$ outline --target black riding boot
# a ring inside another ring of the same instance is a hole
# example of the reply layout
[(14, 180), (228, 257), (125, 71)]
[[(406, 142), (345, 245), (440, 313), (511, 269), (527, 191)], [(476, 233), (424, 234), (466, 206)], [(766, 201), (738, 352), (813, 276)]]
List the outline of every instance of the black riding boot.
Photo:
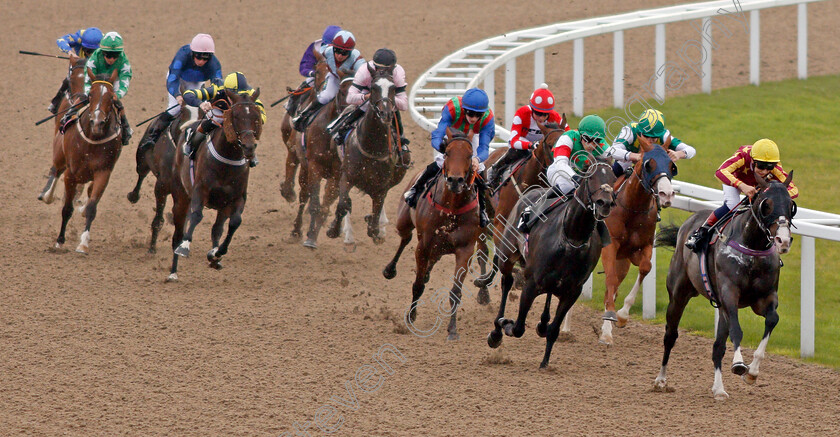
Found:
[(490, 219), (487, 214), (486, 209), (486, 201), (485, 199), (487, 186), (485, 182), (480, 178), (476, 178), (475, 183), (477, 187), (477, 192), (479, 208), (479, 221), (480, 227), (484, 228), (490, 223)]
[(416, 207), (417, 202), (417, 198), (421, 191), (428, 181), (434, 177), (440, 170), (440, 168), (436, 162), (432, 162), (419, 177), (408, 191), (404, 194), (404, 198), (407, 205), (412, 208)]
[(157, 118), (150, 127), (145, 141), (139, 145), (139, 149), (144, 150), (155, 145), (160, 136), (169, 126), (176, 117), (167, 112), (165, 112)]
[(352, 129), (353, 124), (364, 115), (365, 112), (358, 107), (348, 115), (347, 115), (345, 119), (340, 121), (337, 126), (334, 126), (335, 134), (333, 138), (336, 144), (342, 145), (348, 132)]
[(408, 146), (410, 144), (410, 140), (405, 137), (405, 133), (401, 117), (401, 113), (397, 109), (396, 114), (396, 121), (400, 135), (400, 140), (403, 153), (409, 151)]
[(553, 186), (546, 191), (541, 199), (538, 199), (538, 203), (533, 204), (526, 207), (521, 214), (519, 223), (517, 225), (517, 229), (523, 233), (529, 233), (531, 229), (536, 222), (546, 211), (549, 206), (558, 198), (564, 195), (557, 186)]
[(211, 120), (206, 119), (200, 123), (191, 134), (185, 143), (184, 148), (184, 154), (188, 156), (190, 160), (195, 160), (196, 152), (200, 144), (215, 127)]
[(703, 247), (707, 245), (710, 235), (712, 225), (710, 225), (705, 223), (693, 233), (689, 237), (686, 241), (685, 244), (686, 247), (694, 252), (699, 253)]
[(123, 146), (128, 145), (130, 139), (133, 134), (133, 131), (130, 126), (125, 113), (124, 107), (121, 100), (115, 99), (114, 102), (114, 106), (118, 111), (120, 115), (120, 119), (121, 127), (122, 131), (121, 140)]
[(495, 163), (491, 167), (490, 171), (488, 173), (490, 174), (488, 184), (487, 184), (489, 188), (495, 190), (501, 182), (502, 175), (505, 173), (506, 168), (529, 152), (525, 150), (521, 150), (512, 148), (509, 148), (505, 154)]
[(308, 84), (305, 79), (298, 88), (297, 90), (292, 91), (292, 94), (286, 107), (287, 112), (291, 117), (295, 116), (300, 102), (304, 93), (301, 93), (301, 90), (307, 86)]
[(299, 132), (303, 132), (310, 123), (310, 118), (324, 105), (317, 101), (318, 100), (314, 100), (307, 108), (302, 111), (300, 115), (296, 117), (293, 121), (293, 125), (295, 130)]
[(51, 103), (48, 109), (54, 116), (57, 112), (62, 98), (64, 93), (69, 89), (69, 79), (65, 78), (62, 83), (58, 91), (51, 101)]

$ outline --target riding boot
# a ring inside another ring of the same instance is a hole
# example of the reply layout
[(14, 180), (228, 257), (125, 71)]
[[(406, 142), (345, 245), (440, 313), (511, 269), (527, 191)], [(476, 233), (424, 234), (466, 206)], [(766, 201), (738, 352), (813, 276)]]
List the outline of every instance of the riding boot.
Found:
[[(299, 106), (300, 102), (303, 98), (304, 93), (300, 92), (308, 85), (308, 81), (304, 80), (301, 84), (296, 90), (290, 91), (292, 93), (286, 106), (287, 113), (292, 117), (294, 117)], [(291, 90), (291, 87), (286, 89)]]
[(484, 228), (490, 223), (490, 219), (486, 211), (486, 199), (485, 199), (487, 187), (486, 183), (482, 180), (477, 178), (475, 183), (477, 188), (477, 192), (479, 209), (479, 223), (480, 227)]
[(212, 122), (212, 120), (206, 119), (195, 128), (191, 129), (187, 139), (184, 145), (184, 154), (188, 156), (190, 160), (195, 160), (196, 152), (201, 143), (213, 129), (215, 126)]
[(538, 219), (544, 215), (557, 198), (568, 195), (561, 192), (558, 186), (553, 186), (546, 191), (538, 203), (527, 206), (520, 215), (520, 220), (517, 225), (517, 229), (523, 233), (529, 233), (531, 229)]
[(396, 123), (400, 134), (400, 138), (401, 148), (403, 152), (409, 152), (408, 144), (410, 144), (410, 140), (405, 137), (405, 133), (403, 125), (400, 111), (395, 111), (396, 119)]
[(69, 79), (65, 78), (62, 83), (58, 91), (51, 101), (51, 103), (48, 109), (53, 115), (57, 114), (60, 103), (64, 93), (69, 89)]
[(303, 132), (310, 123), (310, 118), (324, 105), (317, 101), (317, 99), (312, 101), (312, 103), (303, 110), (300, 115), (293, 119), (293, 125), (295, 130), (299, 132)]
[(440, 168), (436, 162), (431, 162), (424, 171), (408, 191), (404, 194), (404, 198), (407, 205), (412, 208), (416, 207), (417, 202), (417, 198), (423, 188), (440, 170)]
[(345, 139), (348, 133), (352, 128), (354, 123), (363, 116), (365, 112), (358, 107), (353, 111), (343, 120), (336, 126), (332, 127), (336, 132), (333, 138), (336, 144), (343, 145)]
[(160, 137), (160, 136), (169, 126), (175, 117), (167, 111), (162, 114), (154, 121), (150, 127), (145, 141), (140, 144), (139, 147), (141, 151), (154, 146)]
[(716, 213), (712, 212), (704, 224), (688, 237), (685, 243), (686, 247), (694, 252), (699, 253), (702, 249), (702, 248), (708, 244), (712, 228), (718, 220)]
[(501, 179), (507, 167), (520, 158), (525, 154), (523, 152), (527, 153), (527, 151), (520, 151), (519, 149), (509, 148), (503, 156), (495, 163), (491, 167), (489, 174), (489, 180), (487, 185), (491, 189), (495, 190), (501, 182)]
[(133, 134), (133, 130), (131, 128), (126, 116), (124, 112), (120, 116), (121, 127), (122, 131), (121, 140), (123, 146), (128, 145), (131, 138)]

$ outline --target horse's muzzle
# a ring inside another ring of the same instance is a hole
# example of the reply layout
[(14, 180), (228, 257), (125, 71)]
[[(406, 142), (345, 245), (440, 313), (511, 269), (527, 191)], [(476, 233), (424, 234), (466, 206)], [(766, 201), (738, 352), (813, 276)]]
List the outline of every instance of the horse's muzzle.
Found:
[(449, 190), (454, 193), (459, 194), (466, 190), (467, 186), (466, 179), (462, 176), (458, 177), (452, 176), (446, 176), (446, 182)]

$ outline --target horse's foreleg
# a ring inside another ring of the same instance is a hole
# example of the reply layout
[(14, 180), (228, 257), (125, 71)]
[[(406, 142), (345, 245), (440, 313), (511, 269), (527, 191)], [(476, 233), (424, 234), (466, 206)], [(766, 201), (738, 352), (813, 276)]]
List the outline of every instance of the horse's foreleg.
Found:
[(550, 319), (550, 306), (552, 295), (552, 293), (546, 293), (546, 299), (544, 309), (541, 315), (540, 322), (537, 324), (536, 329), (538, 336), (542, 337), (546, 337), (548, 331), (548, 327)]
[(727, 315), (721, 313), (721, 317), (719, 318), (718, 327), (716, 334), (716, 339), (713, 346), (713, 352), (712, 357), (714, 365), (714, 381), (712, 389), (713, 395), (716, 400), (724, 400), (729, 397), (724, 388), (722, 380), (722, 360), (725, 354), (726, 346), (726, 342), (729, 335), (730, 329), (729, 325), (730, 321)]
[[(379, 216), (379, 231), (378, 236), (384, 239), (386, 234), (387, 225), (389, 222), (387, 215), (383, 207)], [(385, 198), (386, 195), (383, 195), (383, 203)]]
[(54, 194), (57, 183), (56, 183), (61, 174), (64, 170), (59, 170), (54, 166), (49, 169), (48, 179), (42, 191), (38, 196), (38, 200), (42, 201), (47, 204), (51, 204), (54, 200)]
[(109, 181), (111, 171), (102, 171), (94, 174), (93, 180), (90, 185), (88, 191), (88, 200), (85, 207), (84, 213), (86, 220), (85, 228), (80, 238), (80, 242), (75, 251), (81, 253), (88, 253), (90, 240), (90, 230), (92, 223), (96, 216), (97, 212), (97, 206)]
[(520, 338), (524, 333), (526, 319), (537, 293), (537, 286), (533, 278), (529, 277), (524, 287), (520, 300), (520, 304), (518, 316), (515, 322), (505, 319), (501, 324), (506, 335)]
[(630, 318), (630, 309), (634, 304), (644, 278), (640, 272), (631, 290), (623, 301), (623, 306), (617, 313), (617, 319), (616, 325), (619, 327), (625, 327)]
[[(636, 280), (629, 294), (624, 300), (622, 308), (617, 313), (617, 320), (616, 325), (623, 328), (629, 320), (629, 313), (631, 308), (634, 304), (644, 278), (648, 275), (652, 268), (651, 258), (653, 249), (653, 245), (645, 247), (631, 256), (630, 260), (633, 264), (637, 265), (639, 269), (639, 273)], [(619, 282), (623, 282), (629, 269), (629, 262), (618, 268)]]
[(242, 222), (242, 214), (244, 210), (245, 203), (245, 199), (241, 198), (234, 207), (233, 213), (230, 215), (230, 219), (228, 225), (228, 232), (218, 251), (217, 256), (221, 257), (227, 253), (234, 234)]
[(775, 295), (770, 299), (768, 299), (763, 312), (757, 311), (755, 313), (762, 314), (765, 318), (765, 330), (761, 341), (753, 356), (753, 360), (749, 367), (749, 372), (743, 375), (744, 381), (750, 385), (755, 384), (759, 373), (759, 367), (761, 362), (765, 357), (765, 353), (769, 338), (772, 332), (779, 320), (778, 314), (776, 310), (778, 303)]
[[(489, 259), (488, 248), (485, 239), (480, 239), (477, 244), (478, 248), (474, 255), (477, 255), (480, 272), (479, 278), (484, 277), (486, 274), (487, 260)], [(479, 287), (477, 298), (478, 305), (486, 305), (490, 303), (489, 291), (487, 285)]]
[(613, 341), (612, 334), (612, 322), (618, 321), (615, 311), (615, 301), (618, 287), (620, 284), (617, 271), (617, 244), (613, 243), (603, 248), (601, 254), (601, 258), (604, 269), (605, 277), (604, 312), (602, 319), (604, 320), (599, 338), (599, 342), (607, 345), (611, 345)]
[(185, 194), (177, 192), (172, 192), (173, 196), (173, 206), (172, 211), (173, 215), (174, 229), (172, 239), (172, 245), (173, 255), (170, 273), (166, 281), (178, 281), (177, 269), (179, 256), (176, 252), (183, 240), (186, 218), (188, 211), (189, 203), (189, 199)]
[(211, 268), (221, 269), (220, 258), (221, 257), (219, 244), (224, 228), (225, 223), (231, 215), (231, 210), (230, 207), (224, 208), (218, 211), (213, 225), (211, 229), (211, 248), (206, 255)]
[(156, 245), (160, 229), (162, 228), (163, 222), (163, 216), (168, 194), (166, 185), (159, 181), (157, 181), (154, 188), (155, 198), (156, 202), (155, 215), (151, 224), (151, 237), (148, 252), (151, 253), (156, 253)]
[(325, 234), (330, 238), (337, 238), (340, 234), (341, 223), (344, 218), (351, 210), (351, 201), (349, 195), (350, 186), (348, 181), (344, 172), (342, 172), (339, 183), (338, 190), (339, 194), (338, 203), (336, 207), (334, 219)]
[[(731, 369), (733, 373), (740, 376), (747, 372), (749, 368), (744, 362), (741, 350), (741, 344), (743, 333), (738, 318), (738, 309), (737, 298), (733, 297), (729, 299), (723, 298), (726, 302), (722, 304), (721, 309), (726, 308), (726, 313), (728, 314), (729, 336), (733, 344), (734, 351), (733, 358), (733, 363)], [(725, 296), (729, 295), (726, 289), (721, 286), (721, 294)]]
[[(127, 198), (131, 204), (136, 203), (139, 199), (139, 194), (143, 181), (150, 171), (150, 168), (146, 158), (147, 150), (143, 150), (139, 146), (136, 153), (136, 171), (138, 175), (137, 181), (132, 191), (127, 194)], [(153, 154), (154, 147), (149, 149)]]
[(387, 279), (391, 279), (395, 277), (397, 272), (396, 270), (396, 266), (400, 258), (403, 251), (413, 237), (409, 233), (409, 237), (401, 239), (400, 245), (391, 261), (389, 262), (383, 270), (383, 276)]
[(190, 250), (190, 245), (193, 238), (193, 231), (203, 218), (203, 213), (204, 199), (207, 195), (203, 191), (194, 188), (192, 196), (190, 197), (189, 210), (189, 223), (183, 237), (183, 239), (175, 250), (176, 255), (185, 257), (189, 256)]
[(696, 293), (688, 279), (683, 274), (681, 282), (677, 282), (673, 288), (669, 282), (668, 289), (670, 298), (668, 307), (666, 313), (666, 328), (663, 342), (664, 348), (660, 372), (655, 381), (654, 388), (658, 390), (665, 390), (667, 383), (667, 366), (671, 352), (679, 335), (678, 328), (683, 312), (691, 297)]
[(504, 316), (508, 295), (509, 292), (513, 285), (514, 279), (510, 273), (503, 273), (501, 279), (500, 287), (501, 289), (501, 296), (499, 310), (496, 318), (494, 321), (494, 330), (490, 332), (487, 339), (488, 345), (492, 348), (497, 348), (500, 344), (503, 338), (502, 328), (503, 330), (502, 322), (505, 321)]
[(310, 222), (306, 240), (304, 241), (303, 246), (312, 249), (317, 249), (317, 234), (319, 230), (319, 223), (321, 219), (320, 185), (321, 177), (320, 172), (316, 169), (310, 168), (310, 173), (308, 178), (309, 194), (309, 204)]
[(368, 228), (367, 232), (368, 236), (372, 238), (374, 244), (382, 244), (384, 241), (384, 236), (380, 234), (380, 227), (379, 223), (383, 209), (384, 199), (384, 194), (379, 194), (371, 196), (372, 202), (372, 211), (370, 216), (366, 217)]
[(412, 289), (412, 303), (406, 315), (406, 323), (411, 325), (411, 327), (416, 320), (417, 314), (417, 304), (425, 289), (425, 277), (427, 274), (430, 267), (428, 259), (430, 254), (426, 253), (422, 239), (415, 250), (416, 272), (415, 281), (413, 282)]
[[(295, 196), (294, 187), (294, 180), (299, 164), (299, 160), (294, 148), (287, 145), (288, 152), (285, 165), (285, 173), (284, 180), (281, 184), (280, 188), (281, 196), (290, 203), (294, 201)], [(291, 139), (293, 142), (294, 138), (294, 134)]]
[(548, 364), (553, 346), (559, 336), (560, 326), (567, 313), (579, 296), (581, 292), (581, 288), (578, 288), (573, 295), (563, 295), (562, 297), (558, 297), (558, 303), (556, 313), (554, 319), (548, 328), (548, 333), (546, 339), (546, 348), (543, 360), (540, 365), (540, 368), (546, 368)]
[(65, 176), (65, 193), (64, 204), (61, 212), (62, 214), (62, 221), (59, 234), (56, 240), (55, 248), (61, 249), (66, 240), (65, 235), (67, 225), (74, 211), (73, 202), (73, 198), (75, 194), (76, 186), (69, 176)]
[(466, 274), (470, 258), (474, 249), (474, 245), (456, 249), (456, 270), (453, 279), (453, 286), (450, 292), (450, 310), (451, 314), (448, 329), (448, 340), (456, 340), (460, 337), (457, 332), (457, 311), (462, 301), (462, 294), (463, 280)]

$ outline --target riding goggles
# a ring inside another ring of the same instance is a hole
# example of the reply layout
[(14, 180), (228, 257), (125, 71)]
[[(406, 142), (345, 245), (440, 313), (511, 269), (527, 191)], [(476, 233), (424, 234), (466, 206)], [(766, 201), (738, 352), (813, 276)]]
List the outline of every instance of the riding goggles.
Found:
[(348, 56), (349, 56), (350, 52), (350, 50), (335, 48), (333, 50), (335, 55)]
[(474, 110), (465, 109), (465, 115), (468, 117), (475, 117), (473, 118), (481, 117), (484, 113), (485, 112), (473, 111)]
[(771, 162), (759, 161), (755, 161), (755, 165), (757, 169), (764, 170), (769, 170), (767, 171), (774, 169), (776, 165), (776, 163)]
[(548, 117), (550, 114), (547, 112), (545, 112), (533, 110), (532, 113), (534, 117)]
[(201, 60), (208, 61), (213, 57), (212, 53), (193, 52), (193, 57), (198, 60)]
[(121, 52), (115, 51), (103, 51), (103, 56), (106, 58), (111, 59), (115, 59), (119, 57), (120, 53)]
[(581, 137), (581, 141), (584, 142), (594, 143), (599, 144), (602, 140), (601, 138), (593, 137), (586, 135), (582, 135)]

